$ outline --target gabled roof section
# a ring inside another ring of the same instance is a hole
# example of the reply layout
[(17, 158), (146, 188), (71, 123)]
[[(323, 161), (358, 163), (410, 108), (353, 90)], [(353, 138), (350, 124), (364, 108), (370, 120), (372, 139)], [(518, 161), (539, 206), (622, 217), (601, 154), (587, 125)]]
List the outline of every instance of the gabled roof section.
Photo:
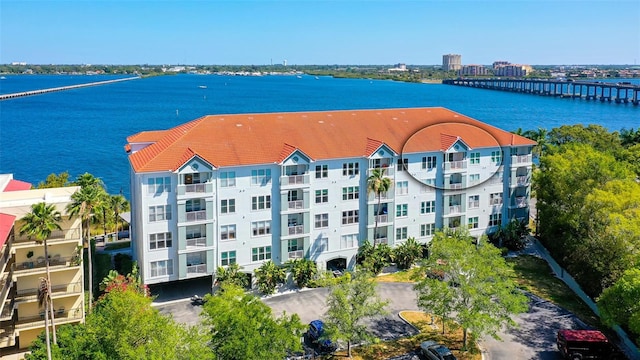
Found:
[(182, 157), (176, 162), (177, 166), (171, 171), (175, 171), (180, 170), (183, 168), (190, 162), (195, 158), (207, 164), (213, 168), (215, 168), (215, 166), (204, 159), (199, 155), (189, 148), (187, 148)]
[(2, 213), (0, 213), (0, 249), (2, 248), (8, 239), (10, 233), (13, 226), (15, 222), (16, 216)]
[(32, 188), (32, 184), (23, 181), (12, 179), (11, 179), (7, 185), (2, 191), (4, 192), (15, 191), (29, 190)]
[(451, 148), (451, 146), (460, 139), (459, 136), (457, 136), (441, 133), (440, 136), (441, 147), (440, 148), (441, 151), (445, 151)]
[(279, 158), (277, 162), (278, 164), (282, 164), (283, 163), (296, 154), (298, 154), (306, 159), (307, 163), (313, 161), (313, 159), (301, 150), (298, 148), (294, 146), (287, 143), (285, 143)]
[[(465, 149), (465, 151), (472, 150), (472, 149), (462, 138), (458, 137), (457, 138), (448, 148), (444, 148), (443, 151), (447, 151), (452, 149), (450, 148), (454, 148), (457, 147), (458, 144), (462, 145)], [(457, 149), (458, 148), (454, 149), (457, 150)]]
[[(165, 131), (139, 133), (128, 138), (130, 142), (148, 141), (152, 144), (128, 156), (133, 169), (137, 173), (175, 170), (188, 154), (196, 154), (209, 163), (219, 168), (224, 167), (280, 163), (297, 150), (304, 149), (304, 154), (315, 161), (334, 159), (368, 157), (383, 144), (398, 154), (405, 151), (416, 152), (442, 151), (441, 133), (461, 138), (470, 148), (522, 145), (535, 145), (535, 142), (443, 108), (403, 108), (399, 109), (353, 110), (253, 114), (209, 115)], [(419, 138), (407, 146), (407, 140)]]

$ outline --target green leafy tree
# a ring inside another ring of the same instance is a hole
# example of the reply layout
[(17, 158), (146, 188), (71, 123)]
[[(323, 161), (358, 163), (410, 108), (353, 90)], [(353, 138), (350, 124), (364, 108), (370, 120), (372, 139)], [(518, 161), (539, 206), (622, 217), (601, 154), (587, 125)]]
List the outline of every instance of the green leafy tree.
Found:
[(210, 345), (217, 359), (234, 360), (248, 360), (283, 359), (289, 352), (300, 351), (302, 347), (300, 339), (305, 328), (296, 314), (289, 316), (285, 314), (275, 319), (270, 308), (253, 295), (245, 293), (243, 289), (232, 284), (227, 283), (222, 285), (222, 290), (213, 295), (206, 295), (202, 315), (204, 323), (207, 327), (210, 335)]
[(260, 291), (266, 295), (270, 295), (274, 293), (277, 286), (283, 284), (286, 279), (286, 272), (284, 268), (276, 265), (273, 261), (269, 260), (270, 261), (265, 262), (257, 269), (254, 272), (256, 276), (256, 282)]
[(529, 234), (528, 226), (526, 222), (520, 221), (516, 219), (512, 219), (503, 227), (501, 227), (495, 232), (490, 235), (491, 241), (499, 247), (503, 246), (510, 250), (516, 251), (521, 250), (526, 246), (527, 240), (526, 236)]
[(417, 260), (421, 258), (422, 254), (422, 245), (416, 241), (414, 237), (410, 237), (409, 239), (394, 249), (394, 255), (395, 261), (399, 269), (409, 269)]
[(581, 124), (565, 125), (552, 129), (548, 135), (549, 145), (558, 146), (568, 144), (581, 144), (588, 145), (601, 152), (615, 152), (621, 148), (621, 141), (618, 133), (611, 133), (603, 126), (592, 124), (585, 126)]
[(640, 268), (633, 268), (624, 272), (623, 276), (612, 286), (604, 290), (597, 302), (598, 308), (602, 318), (607, 325), (612, 326), (618, 324), (627, 328), (633, 332), (640, 339)]
[[(30, 213), (27, 214), (22, 218), (23, 224), (20, 230), (20, 234), (26, 234), (30, 239), (33, 238), (38, 243), (43, 244), (46, 270), (46, 282), (47, 288), (46, 295), (48, 298), (46, 304), (52, 304), (49, 308), (53, 333), (53, 344), (57, 343), (53, 306), (50, 296), (51, 292), (50, 259), (48, 253), (47, 239), (53, 231), (61, 230), (60, 222), (62, 221), (62, 214), (56, 209), (55, 205), (42, 202), (32, 205)], [(45, 312), (48, 310), (45, 306)]]
[(247, 274), (241, 272), (242, 268), (236, 262), (225, 267), (218, 267), (216, 274), (216, 279), (215, 281), (216, 285), (222, 286), (224, 284), (232, 284), (242, 288), (245, 288), (249, 286), (249, 280)]
[[(513, 272), (511, 267), (504, 259), (498, 249), (486, 241), (480, 242), (477, 246), (467, 232), (458, 231), (445, 233), (437, 232), (431, 243), (430, 256), (423, 261), (422, 267), (424, 271), (423, 277), (416, 285), (418, 300), (418, 306), (428, 312), (454, 319), (463, 328), (463, 347), (466, 348), (468, 333), (472, 332), (477, 337), (487, 334), (497, 338), (497, 332), (504, 326), (514, 326), (515, 323), (510, 316), (527, 310), (527, 297), (517, 290), (516, 283), (512, 280)], [(443, 280), (426, 275), (433, 270), (441, 271), (444, 275)]]
[(529, 130), (525, 131), (522, 135), (528, 138), (537, 142), (537, 144), (533, 148), (533, 154), (539, 158), (543, 156), (546, 152), (548, 145), (548, 133), (546, 129), (542, 128), (538, 128), (537, 130)]
[(378, 222), (378, 215), (381, 215), (381, 200), (382, 194), (386, 193), (391, 187), (392, 183), (391, 179), (385, 175), (385, 168), (377, 168), (372, 170), (371, 174), (367, 180), (367, 194), (372, 192), (376, 194), (378, 200), (377, 209), (375, 220), (374, 231), (374, 240), (373, 247), (376, 248), (376, 241), (375, 237), (377, 232)]
[(299, 259), (289, 260), (286, 264), (298, 288), (303, 288), (309, 285), (310, 282), (315, 276), (318, 272), (317, 264), (313, 261), (305, 258)]
[(376, 338), (368, 333), (364, 320), (374, 317), (386, 314), (385, 308), (389, 301), (382, 301), (376, 293), (376, 282), (372, 279), (370, 274), (364, 271), (360, 271), (352, 278), (350, 282), (336, 285), (332, 288), (327, 300), (326, 329), (328, 337), (335, 341), (343, 340), (347, 342), (347, 352), (349, 357), (351, 357), (351, 343), (358, 341), (371, 341)]
[(52, 173), (48, 175), (44, 182), (38, 182), (37, 189), (50, 188), (65, 187), (70, 186), (69, 177), (69, 173), (65, 171), (58, 174)]

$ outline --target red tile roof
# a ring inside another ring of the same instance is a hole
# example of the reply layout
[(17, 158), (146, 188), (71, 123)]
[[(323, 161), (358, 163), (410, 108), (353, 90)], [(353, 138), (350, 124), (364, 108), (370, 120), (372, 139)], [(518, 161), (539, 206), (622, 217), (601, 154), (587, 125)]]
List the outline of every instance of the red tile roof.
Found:
[(13, 180), (10, 180), (6, 187), (2, 190), (3, 192), (16, 191), (30, 190), (32, 188), (32, 184), (25, 182), (17, 180), (11, 179)]
[(0, 249), (6, 242), (13, 226), (16, 218), (16, 216), (2, 213), (0, 213)]
[(402, 108), (378, 110), (354, 110), (253, 114), (211, 115), (200, 118), (168, 130), (144, 132), (128, 137), (129, 143), (150, 142), (154, 143), (128, 156), (135, 172), (174, 171), (187, 161), (186, 157), (191, 151), (217, 167), (278, 163), (282, 158), (284, 149), (290, 144), (315, 160), (340, 158), (369, 157), (375, 144), (385, 144), (397, 153), (408, 152), (442, 151), (442, 133), (457, 137), (473, 148), (515, 145), (535, 145), (534, 141), (505, 131), (444, 108)]

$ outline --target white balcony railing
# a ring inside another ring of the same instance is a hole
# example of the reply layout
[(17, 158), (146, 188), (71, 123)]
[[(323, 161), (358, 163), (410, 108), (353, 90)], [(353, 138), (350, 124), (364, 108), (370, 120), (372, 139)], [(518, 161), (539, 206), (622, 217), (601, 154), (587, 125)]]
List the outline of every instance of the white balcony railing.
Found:
[(203, 184), (192, 184), (184, 185), (185, 189), (185, 193), (205, 193), (206, 191), (206, 184), (202, 183)]
[(388, 221), (388, 214), (383, 214), (381, 215), (376, 215), (375, 217), (375, 221), (377, 221), (379, 223), (387, 223)]
[(524, 164), (531, 163), (532, 161), (532, 155), (530, 154), (526, 155), (513, 155), (511, 158), (512, 164)]
[(187, 265), (187, 274), (206, 274), (207, 272), (207, 264), (198, 264), (194, 265)]
[(375, 238), (375, 244), (388, 244), (388, 238), (386, 237), (379, 237)]
[(445, 170), (459, 170), (466, 169), (467, 167), (467, 163), (464, 159), (459, 161), (453, 161), (445, 162), (444, 165)]
[(449, 214), (457, 213), (461, 213), (462, 211), (462, 206), (460, 205), (451, 205), (453, 206), (449, 206)]
[(288, 233), (289, 235), (302, 234), (304, 233), (304, 226), (302, 225), (296, 225), (294, 226), (289, 226), (288, 229)]
[(289, 210), (298, 209), (304, 209), (304, 204), (303, 200), (295, 200), (293, 201), (289, 201), (288, 204), (288, 208)]
[(289, 175), (281, 176), (280, 181), (281, 179), (281, 185), (285, 186), (286, 185), (298, 185), (309, 184), (309, 176), (308, 174), (305, 174), (301, 175)]
[(525, 175), (526, 176), (517, 176), (516, 179), (516, 184), (519, 186), (524, 186), (529, 184), (529, 177)]
[(459, 183), (451, 183), (447, 185), (449, 185), (448, 188), (453, 190), (457, 190), (462, 189), (463, 185), (460, 181)]
[(186, 246), (189, 247), (205, 247), (206, 245), (206, 237), (197, 237), (199, 238), (194, 238), (186, 239)]
[(292, 251), (288, 252), (288, 259), (300, 259), (304, 257), (304, 250), (298, 250), (296, 251)]
[(185, 220), (188, 222), (198, 221), (205, 220), (207, 219), (206, 210), (199, 210), (201, 211), (196, 211), (186, 212), (186, 215)]
[(385, 176), (392, 177), (394, 174), (395, 170), (394, 168), (389, 166), (389, 167), (369, 168), (367, 172), (367, 175), (370, 176), (373, 174), (374, 170), (383, 170), (384, 177)]

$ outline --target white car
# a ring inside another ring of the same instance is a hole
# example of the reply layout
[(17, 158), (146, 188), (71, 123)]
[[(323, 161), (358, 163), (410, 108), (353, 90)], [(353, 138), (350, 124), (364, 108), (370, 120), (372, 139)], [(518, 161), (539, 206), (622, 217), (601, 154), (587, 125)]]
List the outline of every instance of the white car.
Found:
[(420, 347), (421, 349), (421, 353), (429, 359), (436, 360), (457, 360), (455, 356), (451, 352), (448, 348), (434, 341), (426, 341), (421, 343)]

